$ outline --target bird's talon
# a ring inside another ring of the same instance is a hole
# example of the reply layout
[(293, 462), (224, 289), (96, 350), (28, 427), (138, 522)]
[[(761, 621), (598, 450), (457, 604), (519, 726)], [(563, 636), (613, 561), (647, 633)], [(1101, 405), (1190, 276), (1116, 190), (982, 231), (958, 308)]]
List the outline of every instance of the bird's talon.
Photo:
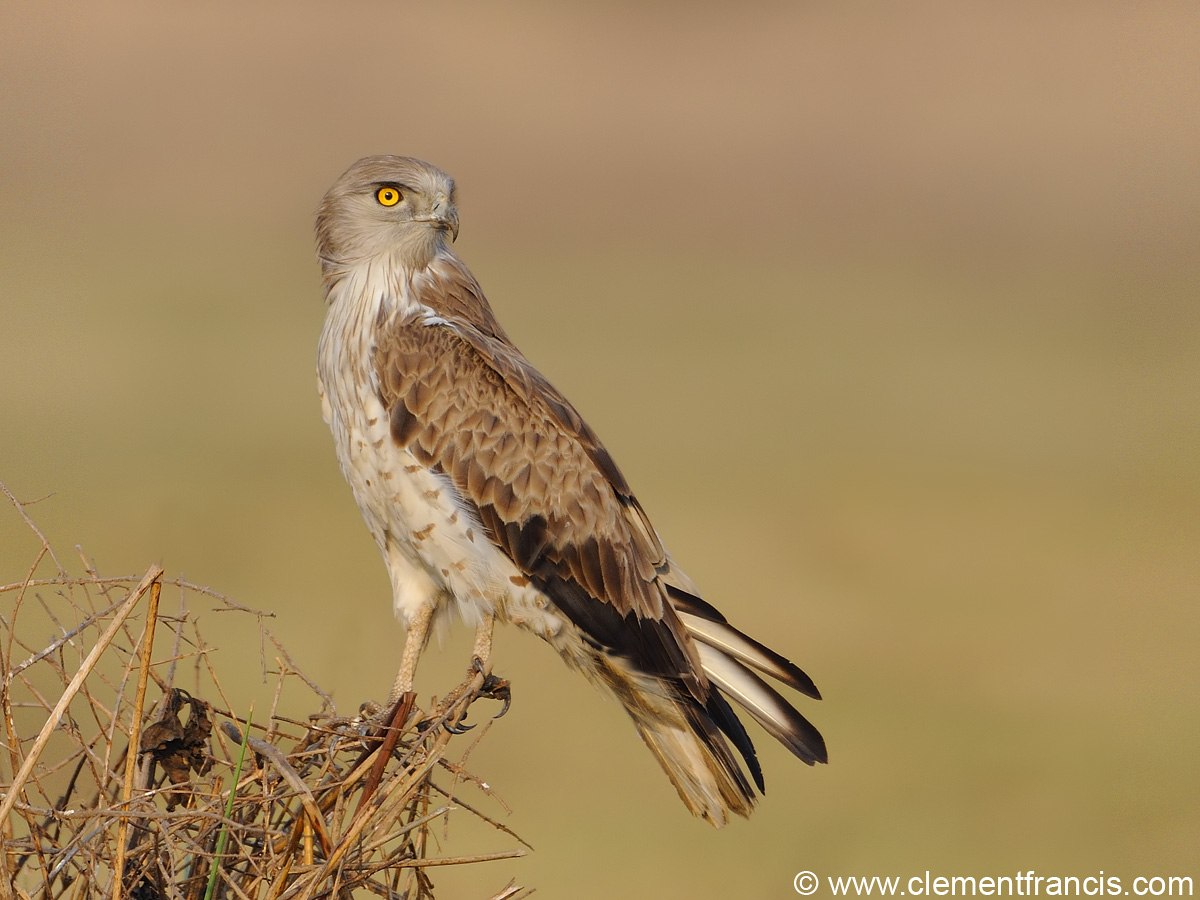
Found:
[(508, 681), (488, 672), (478, 696), (496, 700), (504, 702), (502, 708), (493, 718), (500, 718), (507, 713), (511, 704), (511, 687)]
[(468, 731), (476, 727), (474, 724), (466, 724), (464, 720), (461, 720), (457, 723), (453, 723), (447, 722), (445, 726), (447, 730), (454, 734), (464, 734)]
[(498, 719), (504, 716), (508, 711), (511, 705), (511, 695), (506, 692), (503, 697), (503, 705), (500, 711), (495, 714), (492, 718), (494, 719)]

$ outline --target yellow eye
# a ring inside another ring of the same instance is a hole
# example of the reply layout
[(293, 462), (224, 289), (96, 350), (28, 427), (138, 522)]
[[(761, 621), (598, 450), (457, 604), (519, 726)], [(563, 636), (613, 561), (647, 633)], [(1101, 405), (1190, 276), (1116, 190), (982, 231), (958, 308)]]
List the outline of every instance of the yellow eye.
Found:
[(391, 187), (380, 187), (376, 193), (376, 198), (379, 203), (386, 207), (391, 207), (397, 205), (401, 199), (401, 194), (398, 189)]

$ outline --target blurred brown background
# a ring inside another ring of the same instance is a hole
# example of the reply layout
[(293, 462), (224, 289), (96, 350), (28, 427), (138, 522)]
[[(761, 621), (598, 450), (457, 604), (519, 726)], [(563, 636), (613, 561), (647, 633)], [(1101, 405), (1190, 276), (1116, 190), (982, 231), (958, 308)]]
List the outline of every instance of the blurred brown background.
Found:
[[(105, 573), (142, 572), (150, 561), (279, 615), (272, 629), (345, 711), (386, 692), (400, 652), (386, 576), (337, 468), (314, 394), (314, 352), (323, 309), (309, 230), (323, 190), (357, 156), (387, 151), (422, 156), (460, 182), (461, 249), (513, 337), (603, 435), (677, 557), (730, 618), (797, 659), (822, 686), (826, 702), (802, 704), (830, 741), (831, 766), (809, 771), (755, 729), (769, 788), (757, 816), (717, 834), (689, 817), (622, 715), (530, 636), (500, 634), (495, 665), (516, 684), (514, 708), (471, 759), (515, 810), (505, 821), (538, 847), (530, 858), (437, 873), (445, 896), (488, 896), (513, 876), (552, 897), (790, 897), (794, 872), (889, 874), (1194, 874), (1200, 821), (1198, 610), (1200, 334), (1200, 13), (1194, 4), (781, 4), (495, 4), (5, 4), (0, 19), (0, 477), (24, 500), (54, 494), (30, 509), (60, 550), (80, 542)], [(257, 635), (223, 631), (220, 616), (205, 626), (240, 702), (270, 703), (257, 669)], [(9, 512), (0, 514), (0, 582), (22, 578), (37, 546)], [(422, 690), (436, 692), (459, 678), (469, 641), (458, 633), (422, 664)], [(512, 841), (488, 832), (459, 843), (452, 829), (446, 852), (500, 849)]]

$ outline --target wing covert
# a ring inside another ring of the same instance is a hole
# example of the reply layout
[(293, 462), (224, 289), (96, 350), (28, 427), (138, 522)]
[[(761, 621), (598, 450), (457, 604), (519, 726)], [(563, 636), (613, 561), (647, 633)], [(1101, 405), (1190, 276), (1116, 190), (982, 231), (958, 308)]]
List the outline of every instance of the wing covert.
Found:
[(503, 338), (481, 332), (466, 322), (429, 315), (411, 315), (380, 326), (375, 362), (381, 398), (390, 412), (392, 437), (424, 463), (447, 474), (466, 501), (474, 505), (493, 539), (524, 573), (533, 577), (549, 557), (592, 596), (612, 605), (618, 613), (656, 619), (672, 615), (657, 577), (667, 555), (612, 459), (573, 407)]

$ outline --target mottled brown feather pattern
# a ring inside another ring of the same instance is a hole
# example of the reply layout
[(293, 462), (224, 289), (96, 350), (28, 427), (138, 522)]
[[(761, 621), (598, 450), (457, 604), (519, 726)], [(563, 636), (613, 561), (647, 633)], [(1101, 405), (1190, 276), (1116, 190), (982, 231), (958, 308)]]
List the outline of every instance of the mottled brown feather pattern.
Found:
[[(658, 578), (666, 553), (621, 474), (580, 416), (510, 344), (465, 322), (416, 314), (388, 323), (380, 337), (375, 365), (383, 403), (392, 410), (393, 437), (424, 463), (449, 475), (464, 498), (475, 506), (491, 537), (526, 574), (534, 575), (536, 566), (550, 558), (600, 602), (611, 604), (620, 614), (661, 621), (676, 638), (679, 654), (699, 673), (699, 663)], [(540, 516), (544, 533), (532, 548), (522, 526)], [(704, 697), (702, 676), (693, 680)]]
[(477, 280), (461, 260), (451, 255), (439, 255), (432, 260), (414, 286), (423, 304), (449, 319), (468, 322), (481, 333), (508, 343), (509, 339), (491, 309)]

